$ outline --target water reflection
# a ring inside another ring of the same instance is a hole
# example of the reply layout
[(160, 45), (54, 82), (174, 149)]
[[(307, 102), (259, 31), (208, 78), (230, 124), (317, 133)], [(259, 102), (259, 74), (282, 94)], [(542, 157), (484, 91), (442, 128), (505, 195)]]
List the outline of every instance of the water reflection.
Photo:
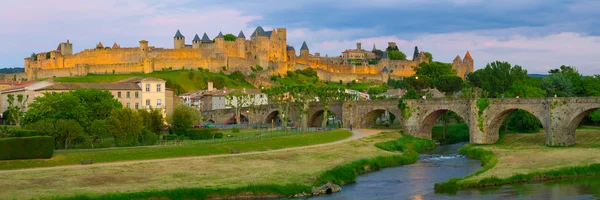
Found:
[(600, 177), (583, 178), (574, 180), (563, 180), (544, 183), (535, 183), (511, 185), (479, 189), (462, 190), (454, 194), (436, 194), (433, 187), (435, 182), (442, 182), (455, 177), (465, 177), (480, 168), (480, 162), (458, 154), (458, 148), (464, 144), (456, 144), (454, 145), (442, 146), (420, 156), (419, 161), (415, 164), (386, 169), (359, 176), (356, 183), (342, 186), (342, 192), (324, 196), (314, 197), (310, 199), (354, 200), (371, 199), (411, 199), (415, 200), (428, 199), (526, 199), (598, 199), (600, 195)]

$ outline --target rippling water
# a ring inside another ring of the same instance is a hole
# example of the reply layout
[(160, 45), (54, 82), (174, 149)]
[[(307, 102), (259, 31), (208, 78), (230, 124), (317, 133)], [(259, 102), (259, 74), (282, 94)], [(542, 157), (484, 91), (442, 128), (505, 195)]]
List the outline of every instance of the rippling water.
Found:
[(458, 150), (464, 143), (451, 145), (441, 146), (434, 150), (423, 153), (415, 164), (389, 168), (359, 176), (356, 183), (342, 186), (342, 192), (329, 195), (310, 198), (311, 199), (353, 200), (374, 199), (447, 199), (452, 200), (461, 199), (600, 199), (600, 178), (595, 177), (582, 179), (549, 182), (541, 184), (521, 184), (479, 189), (462, 190), (453, 195), (445, 194), (438, 194), (434, 192), (434, 183), (446, 181), (451, 178), (467, 176), (480, 168), (480, 162), (459, 154)]

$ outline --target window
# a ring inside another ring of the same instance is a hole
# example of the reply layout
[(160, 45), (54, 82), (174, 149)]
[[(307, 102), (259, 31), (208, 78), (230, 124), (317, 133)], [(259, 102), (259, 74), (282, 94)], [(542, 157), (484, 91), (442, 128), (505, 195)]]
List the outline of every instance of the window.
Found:
[(136, 110), (139, 109), (139, 103), (135, 103), (135, 108)]
[(150, 84), (146, 84), (146, 92), (150, 92)]
[(147, 99), (146, 102), (146, 106), (150, 106), (151, 101), (149, 100), (151, 99)]
[(162, 105), (161, 99), (157, 99), (157, 108), (161, 108), (161, 103)]
[(161, 92), (161, 84), (157, 84), (156, 87), (157, 91), (156, 89), (157, 92)]
[(120, 98), (121, 98), (121, 92), (117, 92), (117, 97)]
[(126, 98), (130, 98), (131, 97), (130, 92), (126, 92)]
[(129, 102), (126, 104), (128, 109), (129, 107), (130, 109), (130, 103)]
[(139, 98), (139, 92), (136, 91), (135, 94), (135, 98)]

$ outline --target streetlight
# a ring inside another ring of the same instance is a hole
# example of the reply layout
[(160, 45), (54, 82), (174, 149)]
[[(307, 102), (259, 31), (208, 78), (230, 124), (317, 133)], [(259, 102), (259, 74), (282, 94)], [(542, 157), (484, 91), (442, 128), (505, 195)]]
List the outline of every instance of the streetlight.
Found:
[(414, 78), (418, 80), (419, 77), (417, 76)]
[(249, 129), (249, 117), (248, 119), (249, 114), (249, 110), (246, 110), (247, 116), (246, 114), (247, 126)]

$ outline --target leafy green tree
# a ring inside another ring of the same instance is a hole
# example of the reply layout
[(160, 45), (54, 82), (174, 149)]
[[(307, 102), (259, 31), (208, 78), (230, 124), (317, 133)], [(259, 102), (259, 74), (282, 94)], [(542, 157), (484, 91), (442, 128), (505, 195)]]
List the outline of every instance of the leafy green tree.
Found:
[(399, 79), (397, 80), (393, 79), (389, 78), (391, 79), (388, 79), (388, 86), (394, 89), (403, 88), (401, 89), (405, 88), (405, 85), (403, 80)]
[(454, 92), (459, 91), (462, 89), (464, 82), (462, 78), (455, 75), (445, 75), (447, 76), (443, 76), (439, 77), (437, 82), (436, 87), (439, 91), (444, 92), (448, 95), (452, 95)]
[(600, 122), (600, 109), (599, 109), (592, 111), (589, 115), (590, 119), (596, 123), (596, 124)]
[(388, 88), (388, 85), (378, 85), (380, 86), (373, 87), (368, 89), (368, 94), (373, 96), (383, 93), (387, 92)]
[(318, 98), (320, 103), (322, 103), (323, 107), (323, 119), (321, 125), (323, 128), (326, 127), (329, 114), (330, 113), (328, 113), (331, 102), (336, 101), (344, 101), (351, 98), (350, 97), (347, 93), (345, 93), (344, 89), (339, 87), (322, 86), (316, 88), (316, 95)]
[(520, 97), (531, 98), (536, 98), (545, 97), (546, 95), (546, 91), (542, 89), (540, 85), (541, 79), (537, 78), (529, 77), (524, 78), (526, 79), (515, 81), (505, 94), (505, 97), (516, 97), (516, 94), (519, 94)]
[(229, 33), (225, 35), (224, 36), (224, 40), (227, 41), (234, 41), (238, 38), (236, 36), (230, 33)]
[(143, 109), (139, 109), (138, 112), (143, 122), (144, 128), (147, 129), (153, 133), (158, 134), (162, 131), (162, 128), (164, 123), (162, 114), (160, 109), (148, 109), (150, 110)]
[(392, 60), (406, 60), (406, 56), (402, 51), (396, 50), (392, 50), (387, 52), (388, 56), (389, 59)]
[(55, 148), (59, 149), (60, 148), (68, 149), (69, 146), (75, 143), (75, 141), (82, 141), (86, 139), (83, 128), (79, 124), (79, 123), (74, 120), (70, 119), (60, 119), (56, 120), (50, 119), (45, 119), (26, 125), (26, 129), (34, 130), (38, 131), (41, 135), (48, 136), (53, 136), (55, 139)]
[(413, 89), (417, 91), (421, 91), (421, 90), (429, 88), (432, 86), (431, 79), (427, 76), (419, 76), (415, 75), (413, 76), (404, 78), (404, 83), (405, 89)]
[(8, 94), (7, 97), (7, 104), (8, 102), (7, 110), (9, 115), (8, 117), (18, 126), (22, 125), (21, 124), (21, 120), (25, 114), (26, 107), (28, 99), (29, 99), (29, 95), (25, 96), (22, 94), (18, 94), (16, 100), (16, 102), (13, 94)]
[(158, 135), (149, 130), (144, 128), (142, 130), (138, 139), (138, 142), (142, 144), (143, 145), (154, 145), (157, 143), (158, 139)]
[(92, 88), (88, 89), (77, 89), (70, 92), (76, 97), (80, 100), (81, 106), (85, 107), (86, 109), (79, 112), (84, 112), (86, 120), (79, 120), (83, 127), (89, 127), (93, 121), (98, 120), (103, 120), (109, 117), (113, 109), (117, 109), (123, 107), (121, 103), (110, 93), (110, 91)]
[(37, 54), (32, 52), (30, 56), (30, 57), (33, 61), (37, 61)]
[(433, 62), (433, 58), (432, 54), (428, 52), (424, 52), (424, 55), (428, 58), (429, 62)]
[(449, 63), (435, 62), (426, 63), (425, 62), (418, 64), (420, 65), (414, 68), (415, 74), (415, 75), (420, 77), (425, 76), (431, 78), (433, 84), (436, 84), (439, 78), (443, 76), (456, 76), (456, 70), (453, 69), (451, 64)]
[(93, 144), (96, 140), (100, 139), (100, 141), (103, 141), (103, 139), (102, 135), (104, 135), (108, 133), (110, 133), (106, 120), (94, 120), (88, 129), (87, 133), (89, 138), (90, 138), (92, 143), (92, 147), (93, 149)]
[(543, 78), (542, 79), (541, 83), (541, 87), (546, 91), (548, 96), (552, 96), (555, 95), (561, 97), (568, 97), (573, 96), (576, 94), (574, 92), (572, 83), (568, 76), (564, 74), (560, 73), (555, 73), (557, 74), (552, 74)]
[(415, 61), (419, 55), (419, 51), (417, 46), (415, 46), (413, 54), (413, 59), (411, 60)]
[(229, 76), (231, 79), (236, 80), (242, 82), (246, 81), (245, 80), (245, 77), (243, 73), (239, 71), (234, 71), (236, 72), (232, 72)]
[(167, 120), (171, 126), (172, 131), (179, 135), (183, 135), (187, 129), (192, 128), (194, 124), (199, 122), (202, 118), (200, 111), (199, 111), (192, 107), (185, 104), (178, 104), (174, 109), (172, 114), (167, 116)]
[(289, 86), (282, 85), (280, 86), (275, 86), (268, 88), (264, 88), (261, 92), (265, 93), (269, 99), (270, 102), (275, 104), (278, 105), (278, 115), (277, 117), (283, 121), (282, 125), (284, 130), (287, 130), (287, 123), (290, 118), (289, 113), (290, 109), (290, 105), (292, 101), (292, 97), (290, 99)]
[(587, 96), (600, 96), (600, 75), (598, 74), (597, 74), (593, 76), (588, 76), (584, 77), (583, 82), (586, 83), (584, 87), (585, 87), (585, 92)]
[[(133, 146), (137, 145), (139, 137), (143, 128), (143, 120), (137, 112), (131, 109), (125, 108), (119, 109), (114, 109), (111, 114), (111, 115), (107, 120), (108, 127), (114, 137), (117, 146)], [(179, 105), (185, 105), (184, 103)]]
[(43, 120), (72, 119), (77, 120), (80, 124), (88, 120), (86, 109), (89, 109), (82, 105), (81, 100), (71, 92), (65, 92), (63, 93), (44, 93), (44, 96), (36, 97), (34, 102), (29, 105), (29, 108), (24, 118), (24, 122), (27, 124), (32, 123)]
[(416, 90), (412, 89), (408, 90), (402, 97), (402, 99), (419, 99), (420, 97), (421, 96), (417, 94)]
[(227, 94), (225, 96), (226, 101), (225, 106), (231, 107), (234, 109), (235, 113), (235, 118), (237, 122), (238, 125), (242, 124), (241, 123), (241, 112), (243, 107), (249, 107), (254, 104), (255, 96), (254, 94), (250, 94), (245, 92), (246, 91), (235, 91)]
[[(575, 67), (562, 65), (557, 69), (555, 69), (549, 70), (550, 76), (560, 74), (570, 82), (570, 93), (574, 96), (586, 96), (585, 84), (582, 75), (574, 68)], [(561, 86), (557, 86), (555, 87), (559, 87)]]
[(376, 55), (377, 59), (381, 58), (382, 54), (383, 56), (383, 51), (378, 49), (377, 49), (373, 51), (372, 52)]
[(289, 94), (293, 97), (296, 107), (300, 110), (302, 130), (307, 130), (307, 118), (310, 112), (309, 108), (310, 110), (309, 104), (314, 101), (317, 96), (315, 86), (311, 85), (300, 85), (296, 86), (292, 86), (288, 87), (289, 89)]
[(477, 70), (475, 72), (467, 74), (467, 79), (471, 86), (479, 88), (489, 92), (492, 97), (499, 97), (503, 94), (512, 86), (515, 81), (519, 80), (523, 80), (527, 75), (527, 71), (520, 66), (516, 65), (512, 66), (511, 64), (507, 62), (495, 61), (487, 64), (485, 68)]

